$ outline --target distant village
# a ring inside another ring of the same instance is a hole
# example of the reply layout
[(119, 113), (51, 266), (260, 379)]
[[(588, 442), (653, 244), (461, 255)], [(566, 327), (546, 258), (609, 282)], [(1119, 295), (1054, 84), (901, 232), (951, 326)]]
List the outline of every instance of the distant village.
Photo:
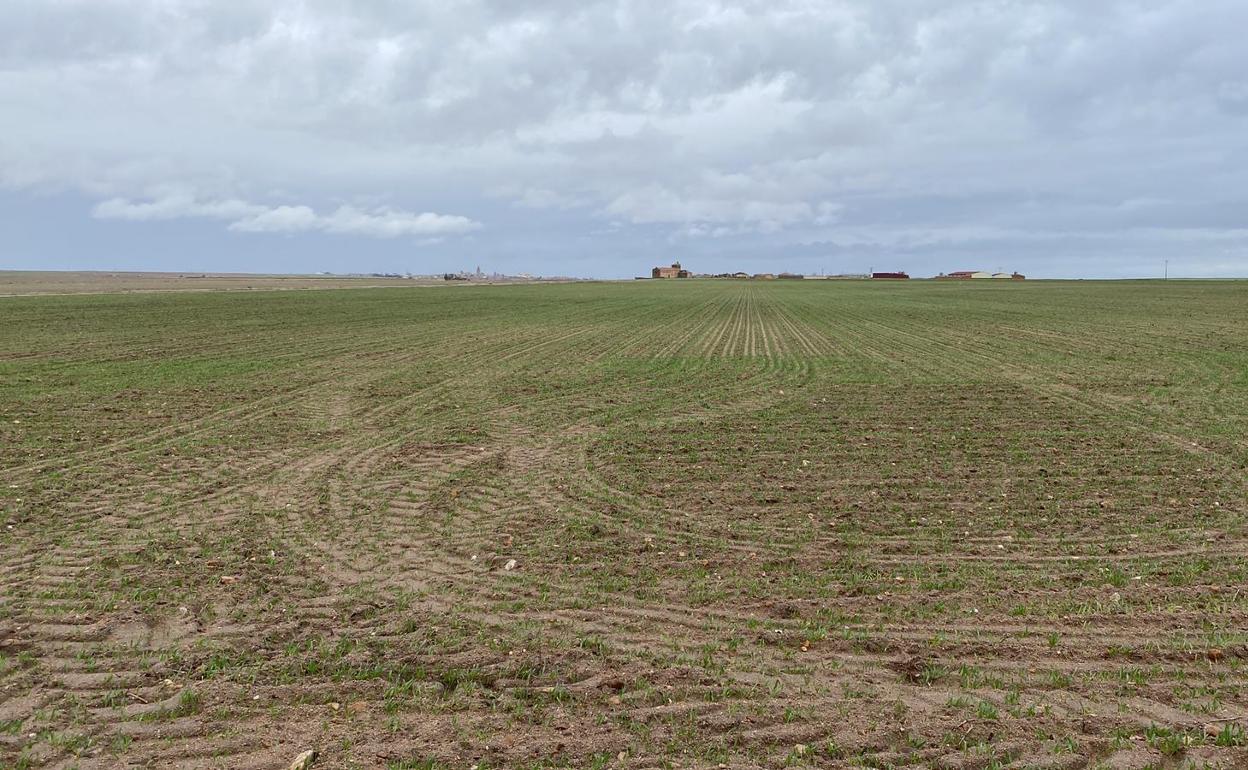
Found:
[[(861, 280), (865, 279), (888, 280), (908, 280), (912, 277), (904, 272), (874, 272), (858, 274), (803, 274), (787, 272), (775, 273), (749, 273), (741, 271), (732, 273), (698, 274), (684, 268), (678, 261), (669, 266), (657, 266), (653, 268), (649, 277), (639, 276), (637, 280), (702, 278), (768, 280)], [(963, 270), (931, 276), (935, 280), (966, 280), (989, 279), (1023, 280), (1026, 276), (1017, 272), (1010, 273)]]
[(316, 275), (326, 277), (362, 277), (394, 279), (427, 282), (437, 281), (473, 283), (518, 283), (541, 282), (563, 282), (582, 281), (587, 279), (575, 277), (555, 275), (545, 276), (526, 273), (506, 274), (495, 272), (486, 273), (478, 266), (475, 271), (459, 270), (461, 271), (432, 274), (400, 273), (383, 273), (379, 272), (338, 274), (327, 272), (321, 272)]
[[(696, 273), (675, 262), (670, 265), (653, 267), (650, 276), (638, 276), (635, 280), (669, 279), (805, 280), (911, 280), (911, 275), (901, 271), (874, 271), (866, 273), (824, 274), (803, 274), (790, 272), (768, 273), (750, 273), (742, 271), (727, 273)], [(559, 275), (543, 276), (525, 273), (509, 274), (482, 271), (479, 267), (472, 271), (465, 270), (434, 274), (394, 273), (358, 273), (336, 274), (325, 272), (316, 275), (326, 277), (368, 277), (428, 282), (487, 283), (576, 282), (590, 279)], [(967, 270), (959, 270), (928, 277), (932, 280), (963, 280), (996, 279), (1023, 280), (1026, 276), (1017, 272), (994, 272)]]

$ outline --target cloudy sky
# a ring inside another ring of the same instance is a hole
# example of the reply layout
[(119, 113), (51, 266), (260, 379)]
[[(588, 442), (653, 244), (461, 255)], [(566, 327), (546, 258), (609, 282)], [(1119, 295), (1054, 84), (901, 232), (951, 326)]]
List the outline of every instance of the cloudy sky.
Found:
[(269, 0), (5, 0), (0, 3), (0, 268), (434, 272), (460, 268), (624, 278), (676, 258), (698, 271), (773, 270), (844, 272), (903, 268), (921, 276), (961, 268), (1016, 269), (1037, 276), (1158, 276), (1168, 258), (1172, 275), (1248, 275), (1248, 4), (1241, 0), (966, 0), (461, 0)]

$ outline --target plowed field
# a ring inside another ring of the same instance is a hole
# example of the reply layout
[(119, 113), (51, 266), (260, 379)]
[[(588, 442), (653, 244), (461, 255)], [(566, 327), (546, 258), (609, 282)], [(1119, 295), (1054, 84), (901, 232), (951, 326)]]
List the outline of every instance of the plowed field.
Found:
[(317, 749), (316, 768), (687, 767), (1232, 768), (1248, 763), (1248, 282), (667, 282), (432, 289), (11, 297), (0, 301), (0, 767), (284, 768), (302, 750)]

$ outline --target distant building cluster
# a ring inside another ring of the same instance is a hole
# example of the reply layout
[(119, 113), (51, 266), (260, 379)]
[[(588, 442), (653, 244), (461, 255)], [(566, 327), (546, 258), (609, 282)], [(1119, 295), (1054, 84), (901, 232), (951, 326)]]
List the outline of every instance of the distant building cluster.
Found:
[(1004, 279), (1021, 280), (1026, 277), (1022, 274), (1017, 272), (1009, 273), (999, 272), (995, 273), (991, 273), (984, 271), (954, 271), (946, 275), (942, 273), (935, 278), (940, 279), (951, 279), (956, 280), (979, 279)]
[[(948, 274), (941, 273), (933, 279), (948, 280), (993, 279), (1003, 279), (1022, 280), (1026, 277), (1019, 272), (1007, 273), (1002, 272), (992, 273), (981, 271), (954, 271)], [(872, 272), (871, 279), (902, 280), (911, 278), (906, 272)]]
[(436, 276), (430, 276), (447, 281), (462, 282), (497, 283), (543, 281), (552, 281), (559, 282), (581, 280), (576, 278), (560, 276), (537, 276), (527, 273), (521, 273), (513, 275), (496, 272), (485, 273), (478, 266), (475, 271), (470, 272), (462, 270), (457, 272), (449, 272)]
[(675, 262), (670, 266), (665, 267), (661, 266), (657, 266), (652, 269), (652, 278), (657, 279), (682, 278), (689, 278), (693, 276), (690, 271), (683, 269), (679, 262)]
[[(775, 273), (750, 273), (742, 271), (711, 274), (697, 274), (682, 267), (678, 261), (668, 266), (657, 266), (652, 268), (649, 279), (705, 278), (747, 280), (820, 280), (845, 279), (864, 279), (870, 277), (866, 274), (812, 275), (807, 275), (789, 272)], [(639, 276), (638, 280), (644, 280), (645, 276)]]
[[(678, 261), (668, 266), (657, 266), (652, 268), (650, 279), (701, 278), (769, 280), (825, 280), (848, 279), (903, 280), (912, 278), (905, 271), (875, 271), (863, 274), (809, 275), (789, 272), (773, 273), (756, 273), (752, 274), (741, 271), (730, 273), (706, 274), (696, 274), (682, 267)], [(948, 274), (942, 273), (932, 278), (943, 280), (1000, 279), (1022, 280), (1026, 277), (1019, 272), (1006, 273), (1002, 272), (968, 271), (954, 271)]]

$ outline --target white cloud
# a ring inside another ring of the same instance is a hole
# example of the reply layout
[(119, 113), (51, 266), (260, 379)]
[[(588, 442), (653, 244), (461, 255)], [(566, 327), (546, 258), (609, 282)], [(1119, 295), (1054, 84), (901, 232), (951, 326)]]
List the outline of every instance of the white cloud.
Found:
[(245, 232), (300, 232), (316, 229), (324, 221), (308, 206), (288, 206), (284, 205), (264, 210), (254, 215), (231, 223), (228, 229)]
[(402, 235), (432, 236), (467, 233), (480, 228), (480, 224), (466, 217), (431, 213), (415, 214), (383, 207), (370, 212), (344, 205), (322, 220), (322, 229), (334, 233), (367, 235), (374, 237), (394, 237)]
[(381, 238), (405, 236), (432, 237), (467, 233), (479, 229), (481, 224), (467, 217), (432, 213), (414, 213), (383, 207), (370, 210), (344, 205), (327, 215), (320, 215), (307, 205), (281, 205), (270, 207), (235, 199), (201, 201), (183, 193), (140, 202), (118, 197), (106, 200), (95, 206), (92, 213), (95, 218), (134, 221), (153, 221), (186, 218), (203, 218), (227, 220), (231, 231), (292, 233), (316, 231)]
[(189, 195), (176, 194), (145, 202), (134, 202), (124, 198), (116, 197), (105, 200), (95, 206), (92, 212), (93, 216), (100, 219), (118, 219), (132, 221), (155, 221), (194, 217), (231, 220), (262, 215), (266, 208), (235, 199), (201, 202)]

